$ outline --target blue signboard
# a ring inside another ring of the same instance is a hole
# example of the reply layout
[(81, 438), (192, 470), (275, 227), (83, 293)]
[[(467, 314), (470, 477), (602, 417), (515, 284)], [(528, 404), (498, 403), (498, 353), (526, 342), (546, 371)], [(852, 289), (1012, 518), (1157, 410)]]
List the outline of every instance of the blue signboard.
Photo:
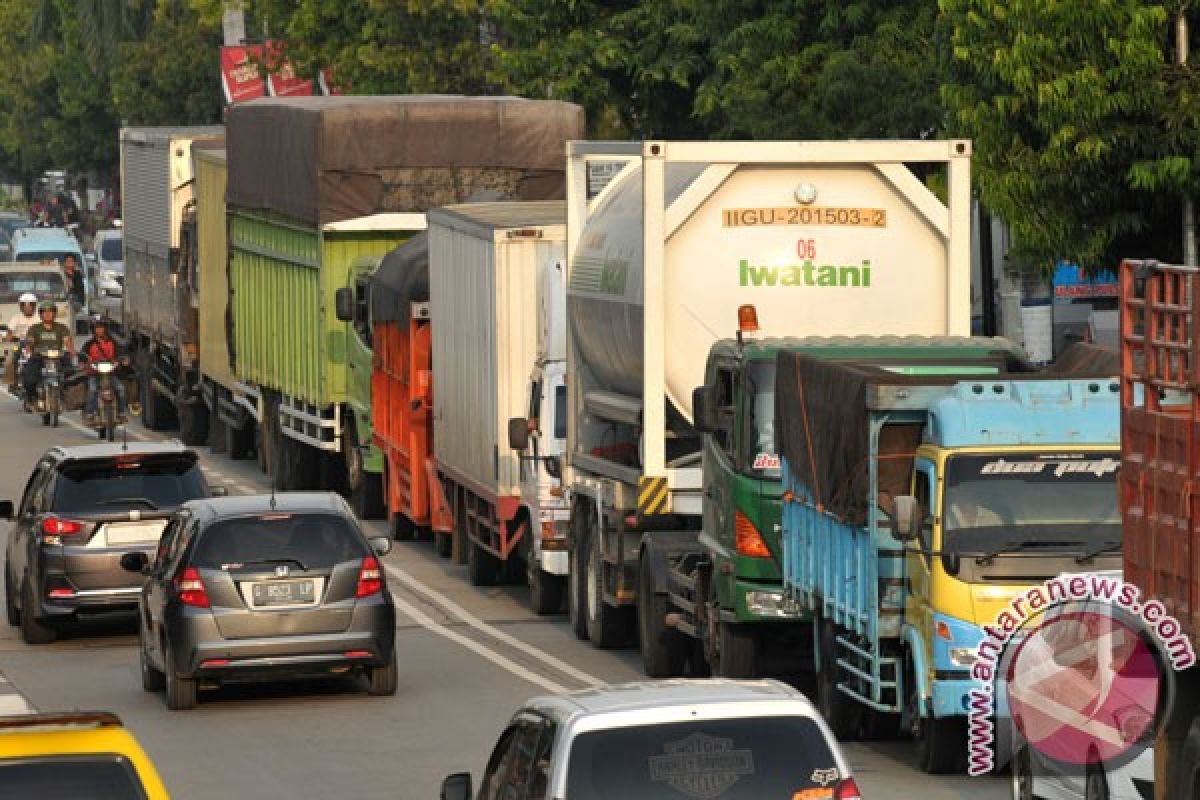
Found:
[(1111, 270), (1101, 270), (1088, 277), (1080, 266), (1062, 261), (1057, 265), (1053, 279), (1054, 296), (1056, 300), (1067, 300), (1109, 297), (1117, 297), (1118, 293), (1117, 274)]

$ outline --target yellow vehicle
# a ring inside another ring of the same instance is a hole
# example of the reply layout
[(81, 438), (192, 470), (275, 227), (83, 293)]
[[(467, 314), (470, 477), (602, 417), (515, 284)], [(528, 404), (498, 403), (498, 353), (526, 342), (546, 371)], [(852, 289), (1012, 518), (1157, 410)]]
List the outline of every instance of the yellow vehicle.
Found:
[(54, 800), (89, 800), (100, 797), (125, 800), (165, 800), (169, 796), (154, 766), (135, 738), (116, 715), (108, 712), (67, 712), (0, 717), (0, 796), (9, 797), (50, 798)]

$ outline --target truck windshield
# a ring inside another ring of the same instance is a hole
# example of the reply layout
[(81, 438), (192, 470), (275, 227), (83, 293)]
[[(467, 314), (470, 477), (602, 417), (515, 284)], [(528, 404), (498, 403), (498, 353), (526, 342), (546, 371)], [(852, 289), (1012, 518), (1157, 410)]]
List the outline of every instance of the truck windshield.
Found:
[(66, 290), (64, 280), (61, 274), (54, 272), (32, 272), (15, 271), (0, 273), (0, 302), (15, 303), (20, 295), (29, 292), (36, 294), (39, 299), (66, 300)]
[(1119, 549), (1122, 528), (1115, 484), (1121, 456), (1115, 451), (1108, 453), (1064, 453), (972, 455), (954, 456), (947, 460), (942, 516), (946, 540), (943, 547), (960, 552), (991, 552), (1008, 541), (1005, 552), (1026, 549), (1063, 550), (1072, 551), (1111, 542)]
[(739, 449), (739, 464), (742, 472), (763, 479), (777, 479), (781, 477), (780, 460), (775, 451), (774, 422), (775, 385), (776, 369), (774, 360), (763, 362), (753, 362), (747, 365), (743, 380), (743, 402), (742, 434)]
[(607, 800), (625, 798), (674, 800), (686, 797), (735, 800), (802, 796), (806, 791), (829, 793), (810, 796), (832, 798), (834, 783), (843, 776), (820, 728), (810, 718), (795, 716), (692, 721), (593, 731), (577, 735), (570, 750), (565, 796), (573, 800)]

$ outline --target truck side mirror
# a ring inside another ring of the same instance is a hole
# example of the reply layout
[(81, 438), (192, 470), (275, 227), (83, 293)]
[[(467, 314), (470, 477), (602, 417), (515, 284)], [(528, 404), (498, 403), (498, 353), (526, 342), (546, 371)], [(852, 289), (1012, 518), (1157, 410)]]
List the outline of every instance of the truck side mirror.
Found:
[(0, 502), (0, 519), (11, 520), (14, 515), (14, 505), (12, 501), (6, 500)]
[(693, 426), (702, 433), (711, 433), (717, 429), (717, 423), (714, 409), (711, 402), (712, 394), (709, 387), (703, 386), (693, 389)]
[(511, 449), (517, 451), (523, 451), (528, 447), (529, 433), (527, 418), (519, 417), (514, 417), (509, 420), (508, 425), (508, 441)]
[(923, 512), (918, 501), (911, 495), (904, 495), (893, 498), (893, 532), (896, 539), (902, 542), (913, 541), (918, 537), (924, 521)]
[(353, 290), (349, 288), (340, 288), (335, 291), (335, 313), (337, 320), (345, 322), (351, 322), (354, 318), (354, 297)]

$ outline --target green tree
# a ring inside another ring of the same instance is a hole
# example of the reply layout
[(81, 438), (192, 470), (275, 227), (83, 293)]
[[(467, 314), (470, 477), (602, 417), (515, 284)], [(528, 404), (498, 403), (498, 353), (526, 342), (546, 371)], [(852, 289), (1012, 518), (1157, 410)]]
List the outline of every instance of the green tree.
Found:
[(1190, 69), (1172, 66), (1169, 46), (1173, 8), (1140, 0), (940, 0), (944, 21), (952, 37), (953, 66), (942, 95), (949, 111), (948, 132), (975, 139), (975, 174), (983, 202), (1011, 225), (1018, 261), (1030, 269), (1047, 270), (1061, 257), (1092, 267), (1135, 253), (1178, 259), (1179, 197), (1197, 189), (1197, 97), (1195, 77)]

